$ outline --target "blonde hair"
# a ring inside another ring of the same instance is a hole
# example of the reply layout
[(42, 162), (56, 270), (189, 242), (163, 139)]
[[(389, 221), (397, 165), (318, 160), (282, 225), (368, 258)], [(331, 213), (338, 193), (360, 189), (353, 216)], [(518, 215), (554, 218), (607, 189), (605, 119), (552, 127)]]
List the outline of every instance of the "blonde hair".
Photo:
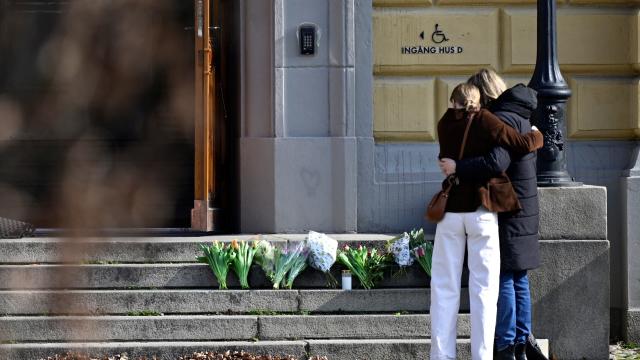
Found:
[(498, 98), (507, 88), (506, 84), (500, 76), (494, 71), (490, 69), (483, 68), (477, 73), (470, 77), (467, 81), (467, 83), (474, 85), (480, 90), (481, 96), (480, 102), (484, 108), (489, 102)]
[(478, 111), (480, 108), (480, 97), (481, 97), (479, 89), (475, 86), (471, 84), (463, 83), (456, 86), (453, 91), (451, 95), (450, 100), (456, 104), (464, 106), (464, 109), (469, 112)]

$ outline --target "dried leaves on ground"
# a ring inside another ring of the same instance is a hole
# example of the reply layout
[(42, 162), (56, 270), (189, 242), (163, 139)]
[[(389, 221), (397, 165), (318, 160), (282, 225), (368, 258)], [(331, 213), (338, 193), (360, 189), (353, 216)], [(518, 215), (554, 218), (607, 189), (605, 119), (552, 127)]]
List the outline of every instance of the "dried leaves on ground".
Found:
[[(129, 358), (126, 354), (121, 355), (99, 356), (101, 357), (91, 356), (87, 354), (70, 352), (62, 355), (57, 354), (40, 360), (133, 360), (135, 359)], [(154, 360), (153, 356), (152, 358), (140, 358), (134, 360), (153, 360)]]
[(638, 344), (630, 343), (632, 344), (618, 343), (614, 345), (610, 345), (610, 360), (640, 360), (640, 347)]
[[(223, 353), (207, 352), (198, 352), (191, 355), (178, 357), (176, 360), (300, 360), (293, 356), (256, 355), (242, 351), (228, 351)], [(138, 358), (129, 357), (125, 354), (104, 356), (98, 357), (93, 357), (89, 355), (80, 353), (65, 353), (67, 354), (49, 357), (45, 360), (158, 360), (158, 358), (153, 356), (149, 357), (136, 357)], [(314, 356), (308, 360), (329, 360), (325, 357), (322, 357)]]
[(228, 351), (224, 353), (205, 352), (195, 353), (190, 356), (180, 357), (179, 360), (298, 360), (298, 358), (291, 356), (287, 356), (283, 357), (279, 356), (261, 355), (257, 355), (249, 353), (242, 351)]

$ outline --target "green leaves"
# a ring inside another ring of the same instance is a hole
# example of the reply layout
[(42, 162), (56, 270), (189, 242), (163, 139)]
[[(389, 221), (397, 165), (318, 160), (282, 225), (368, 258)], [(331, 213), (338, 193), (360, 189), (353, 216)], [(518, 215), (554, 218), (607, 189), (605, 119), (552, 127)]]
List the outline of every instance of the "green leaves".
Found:
[(384, 271), (388, 265), (388, 257), (380, 253), (374, 248), (370, 250), (365, 246), (360, 246), (356, 250), (347, 246), (338, 252), (338, 261), (348, 268), (359, 280), (362, 286), (366, 289), (372, 289), (379, 281), (383, 279)]
[(285, 283), (286, 288), (292, 289), (293, 283), (295, 279), (307, 266), (307, 256), (304, 250), (294, 257), (287, 275)]
[(433, 247), (433, 243), (427, 241), (422, 244), (418, 245), (417, 247), (413, 249), (413, 253), (417, 262), (418, 262), (427, 275), (431, 276), (432, 261)]
[[(307, 266), (306, 261), (308, 257), (308, 253), (303, 243), (299, 243), (298, 245), (290, 247), (289, 244), (286, 249), (282, 250), (278, 248), (274, 248), (274, 259), (273, 274), (270, 278), (274, 289), (278, 289), (282, 286), (283, 287), (291, 288), (295, 279)], [(288, 272), (288, 278), (286, 278)]]
[(236, 255), (232, 250), (230, 246), (224, 246), (226, 244), (216, 241), (210, 246), (203, 244), (199, 245), (205, 256), (197, 257), (197, 261), (200, 262), (207, 263), (214, 274), (219, 284), (219, 289), (227, 289), (227, 283), (226, 281), (229, 268), (233, 261)]
[(256, 243), (250, 244), (244, 241), (239, 243), (235, 240), (233, 240), (230, 246), (231, 251), (234, 255), (232, 264), (232, 268), (234, 272), (238, 277), (240, 284), (243, 289), (249, 289), (248, 276), (252, 265), (254, 257), (258, 249), (257, 248)]

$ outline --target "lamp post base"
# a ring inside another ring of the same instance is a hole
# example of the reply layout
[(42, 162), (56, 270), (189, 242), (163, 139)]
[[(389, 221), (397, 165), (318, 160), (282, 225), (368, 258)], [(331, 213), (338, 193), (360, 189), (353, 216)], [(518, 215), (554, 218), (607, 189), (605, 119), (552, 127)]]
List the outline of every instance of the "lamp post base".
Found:
[(564, 172), (558, 171), (550, 172), (539, 173), (537, 176), (537, 187), (578, 187), (585, 185), (581, 182), (576, 182), (565, 170)]

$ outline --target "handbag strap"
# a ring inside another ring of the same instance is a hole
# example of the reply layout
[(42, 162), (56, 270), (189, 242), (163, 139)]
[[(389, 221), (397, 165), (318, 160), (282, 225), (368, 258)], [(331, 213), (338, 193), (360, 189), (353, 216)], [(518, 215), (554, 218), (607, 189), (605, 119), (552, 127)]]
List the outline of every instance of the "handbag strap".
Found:
[(467, 139), (471, 124), (475, 114), (471, 113), (472, 114), (469, 114), (468, 120), (464, 134), (458, 159), (460, 161), (463, 157), (464, 152), (466, 145)]
[[(472, 121), (475, 115), (474, 113), (470, 113), (468, 117), (468, 121), (465, 130), (458, 159), (461, 160), (463, 156), (467, 141), (468, 135)], [(454, 173), (446, 178), (448, 184), (443, 190), (445, 197), (447, 197), (454, 184), (457, 180), (457, 176)]]
[(447, 185), (444, 187), (443, 191), (446, 197), (448, 195), (456, 181), (457, 178), (455, 174), (451, 174), (453, 175), (448, 176), (446, 180), (447, 181)]

